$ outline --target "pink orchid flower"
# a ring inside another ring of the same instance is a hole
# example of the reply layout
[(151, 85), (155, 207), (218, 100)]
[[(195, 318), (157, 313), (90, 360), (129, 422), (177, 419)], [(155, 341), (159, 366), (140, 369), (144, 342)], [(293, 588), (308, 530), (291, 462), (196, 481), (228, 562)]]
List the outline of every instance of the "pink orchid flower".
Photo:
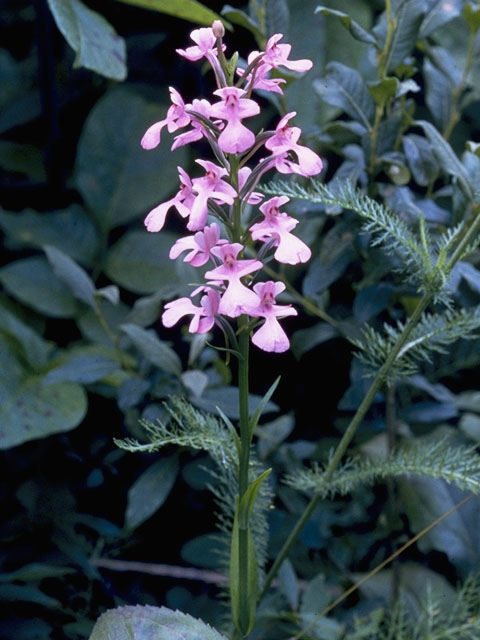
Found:
[[(171, 147), (172, 151), (179, 147), (199, 140), (205, 136), (206, 132), (205, 127), (201, 121), (196, 118), (193, 114), (190, 114), (192, 129), (176, 136)], [(186, 108), (198, 113), (208, 119), (210, 116), (211, 105), (207, 99), (194, 99), (191, 105), (186, 105)]]
[(187, 262), (195, 267), (200, 267), (207, 263), (212, 257), (211, 251), (215, 246), (219, 246), (228, 242), (226, 239), (220, 239), (220, 228), (218, 224), (214, 222), (210, 226), (206, 226), (203, 231), (199, 231), (192, 236), (189, 236), (178, 239), (172, 247), (169, 254), (170, 259), (176, 259), (179, 255), (185, 251), (190, 251), (184, 258), (184, 262)]
[(169, 132), (171, 133), (190, 124), (191, 119), (185, 110), (186, 106), (179, 92), (171, 86), (169, 89), (172, 104), (168, 109), (166, 118), (150, 126), (145, 133), (141, 141), (141, 146), (145, 149), (150, 150), (157, 147), (160, 144), (161, 132), (166, 125)]
[(207, 221), (208, 215), (208, 200), (212, 199), (217, 202), (221, 203), (232, 204), (234, 199), (237, 195), (235, 189), (230, 185), (222, 180), (222, 177), (227, 176), (228, 172), (224, 168), (220, 167), (209, 161), (195, 160), (206, 170), (206, 176), (193, 179), (193, 190), (196, 195), (190, 211), (189, 221), (187, 227), (190, 231), (195, 231), (203, 229)]
[[(281, 78), (269, 78), (268, 76), (271, 70), (271, 65), (265, 64), (264, 65), (261, 60), (256, 66), (254, 72), (249, 73), (247, 79), (247, 84), (250, 83), (253, 76), (253, 89), (262, 90), (270, 92), (278, 93), (283, 95), (283, 91), (279, 85), (286, 83), (286, 80)], [(249, 66), (261, 53), (257, 51), (254, 51), (249, 54), (247, 61)], [(237, 74), (240, 76), (244, 76), (245, 70), (237, 67)]]
[(288, 60), (288, 56), (290, 55), (291, 45), (287, 44), (276, 44), (283, 38), (283, 34), (274, 34), (269, 39), (266, 45), (265, 54), (261, 63), (273, 68), (277, 68), (282, 66), (296, 72), (305, 72), (312, 68), (313, 62), (308, 59), (303, 59), (295, 61)]
[(186, 315), (193, 315), (189, 328), (189, 333), (205, 333), (211, 329), (215, 322), (215, 316), (218, 312), (218, 308), (220, 300), (220, 296), (219, 292), (213, 289), (209, 289), (200, 301), (200, 307), (194, 305), (189, 297), (183, 297), (165, 304), (165, 309), (162, 315), (162, 323), (168, 328), (176, 324), (180, 319)]
[(285, 288), (284, 284), (280, 282), (267, 281), (269, 282), (257, 283), (254, 287), (254, 291), (257, 296), (257, 304), (254, 306), (245, 306), (244, 312), (253, 317), (261, 317), (265, 318), (265, 323), (252, 335), (252, 342), (261, 349), (265, 351), (278, 353), (288, 351), (290, 344), (289, 339), (280, 325), (277, 319), (282, 317), (297, 315), (297, 311), (289, 305), (279, 305), (275, 304), (276, 298)]
[(179, 173), (180, 183), (180, 189), (174, 197), (151, 210), (145, 219), (145, 225), (148, 231), (153, 232), (158, 232), (163, 228), (168, 210), (174, 206), (182, 217), (187, 217), (190, 213), (190, 209), (194, 202), (195, 196), (192, 190), (193, 185), (187, 173), (179, 166), (177, 168)]
[(274, 255), (275, 259), (280, 262), (292, 265), (307, 262), (311, 257), (311, 251), (305, 243), (291, 233), (299, 221), (278, 210), (282, 205), (289, 201), (289, 197), (283, 196), (281, 197), (273, 197), (260, 206), (260, 209), (264, 215), (264, 220), (251, 226), (250, 230), (253, 240), (258, 240), (265, 242), (273, 238), (274, 244), (277, 248)]
[[(204, 27), (192, 31), (190, 35), (191, 39), (197, 44), (184, 50), (182, 49), (176, 49), (176, 52), (183, 57), (191, 61), (197, 61), (204, 57), (211, 61), (211, 59), (217, 57), (216, 38), (211, 27)], [(222, 48), (226, 48), (224, 44)]]
[(228, 285), (221, 299), (219, 306), (219, 313), (232, 317), (236, 317), (242, 314), (244, 306), (255, 306), (257, 303), (257, 297), (253, 291), (241, 283), (241, 278), (262, 268), (262, 263), (255, 259), (237, 260), (237, 256), (244, 247), (239, 243), (234, 243), (212, 248), (212, 253), (222, 260), (222, 264), (214, 269), (205, 273), (205, 278), (209, 279), (227, 281)]
[[(267, 149), (271, 151), (273, 156), (271, 163), (269, 161), (269, 166), (275, 166), (280, 173), (296, 173), (308, 177), (320, 173), (323, 167), (322, 161), (316, 153), (307, 147), (297, 144), (297, 142), (301, 134), (301, 129), (297, 127), (288, 127), (288, 121), (295, 116), (297, 112), (290, 112), (283, 117), (278, 124), (274, 135), (266, 141), (265, 145)], [(288, 152), (292, 152), (298, 157), (298, 164), (288, 159)]]
[(255, 141), (255, 136), (241, 121), (242, 119), (256, 115), (260, 113), (260, 106), (254, 101), (244, 97), (245, 93), (242, 89), (235, 87), (226, 87), (215, 91), (214, 94), (220, 96), (222, 100), (212, 105), (210, 114), (214, 117), (216, 117), (226, 120), (227, 124), (218, 139), (218, 145), (225, 153), (240, 153), (251, 147)]

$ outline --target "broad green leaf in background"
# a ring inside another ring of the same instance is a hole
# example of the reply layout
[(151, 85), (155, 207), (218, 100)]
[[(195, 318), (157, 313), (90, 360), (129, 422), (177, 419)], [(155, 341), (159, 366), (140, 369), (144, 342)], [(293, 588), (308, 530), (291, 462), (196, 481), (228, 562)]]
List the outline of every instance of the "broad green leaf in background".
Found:
[(0, 303), (0, 332), (9, 336), (11, 340), (18, 344), (21, 354), (25, 361), (34, 369), (41, 369), (46, 365), (49, 355), (53, 348), (53, 344), (45, 341), (37, 332), (4, 306)]
[(182, 373), (182, 364), (180, 359), (173, 349), (151, 332), (132, 324), (125, 324), (120, 327), (129, 337), (145, 358), (163, 371), (178, 376)]
[[(397, 4), (397, 8), (394, 12), (394, 17), (396, 24), (391, 43), (388, 52), (386, 66), (387, 73), (391, 71), (401, 64), (414, 48), (417, 41), (420, 27), (423, 17), (425, 8), (422, 2), (418, 0), (406, 0)], [(379, 23), (373, 30), (378, 40), (378, 45), (381, 50), (384, 46), (387, 32), (387, 25), (386, 12), (384, 12)]]
[(460, 15), (461, 13), (464, 0), (450, 0), (447, 2), (440, 1), (434, 2), (432, 8), (427, 12), (422, 21), (419, 34), (422, 39), (428, 36), (439, 27), (447, 23)]
[(340, 108), (347, 113), (350, 117), (363, 125), (365, 129), (369, 129), (373, 120), (375, 109), (375, 104), (362, 77), (359, 72), (338, 62), (330, 62), (327, 66), (327, 77), (314, 81), (314, 88), (326, 102)]
[(90, 9), (78, 0), (47, 0), (59, 30), (76, 53), (74, 67), (85, 67), (108, 78), (121, 81), (125, 79), (127, 74), (126, 61), (126, 49), (124, 40), (115, 31), (108, 21), (100, 14)]
[(56, 277), (52, 268), (44, 257), (37, 256), (14, 261), (0, 269), (0, 281), (8, 292), (16, 299), (44, 315), (54, 317), (73, 317), (78, 311), (79, 305), (67, 286)]
[(469, 176), (465, 168), (456, 155), (449, 143), (444, 139), (440, 133), (429, 121), (420, 120), (415, 123), (422, 127), (427, 137), (431, 144), (435, 155), (441, 167), (449, 174), (458, 178), (460, 184), (466, 196), (471, 200), (473, 199), (472, 184), (471, 186)]
[[(124, 3), (163, 13), (187, 20), (191, 22), (202, 24), (210, 26), (214, 20), (221, 19), (219, 15), (201, 3), (196, 0), (117, 0)], [(226, 22), (226, 27), (230, 26)]]
[(142, 231), (131, 231), (123, 235), (120, 239), (110, 250), (108, 254), (105, 269), (106, 274), (119, 285), (131, 291), (141, 294), (156, 294), (166, 299), (180, 293), (183, 284), (177, 274), (176, 263), (167, 258), (170, 248), (178, 237), (171, 233), (163, 231), (159, 233), (149, 233)]
[(0, 449), (6, 449), (30, 440), (45, 437), (55, 433), (69, 431), (78, 425), (84, 417), (87, 407), (86, 396), (82, 387), (71, 383), (60, 383), (47, 386), (43, 386), (44, 377), (32, 374), (21, 365), (17, 358), (10, 341), (0, 336), (0, 353), (2, 365), (2, 372), (0, 376)]
[(413, 178), (420, 186), (426, 186), (437, 178), (439, 171), (439, 166), (431, 146), (430, 142), (423, 137), (415, 134), (411, 134), (403, 137), (403, 149)]
[(227, 640), (227, 638), (205, 623), (179, 611), (173, 611), (164, 607), (159, 608), (147, 605), (145, 606), (126, 606), (110, 610), (103, 614), (96, 623), (89, 640)]
[(141, 97), (123, 88), (115, 88), (100, 99), (89, 114), (80, 138), (76, 160), (76, 183), (86, 203), (104, 230), (108, 230), (145, 214), (154, 206), (165, 200), (178, 190), (179, 184), (177, 165), (185, 166), (186, 152), (184, 147), (171, 152), (171, 137), (165, 132), (161, 143), (157, 149), (146, 151), (139, 144), (146, 129), (153, 123), (165, 117), (167, 107), (150, 103)]
[(98, 239), (95, 227), (83, 208), (73, 203), (69, 208), (51, 213), (39, 212), (29, 209), (16, 213), (0, 212), (0, 227), (8, 234), (7, 241), (16, 245), (39, 248), (43, 245), (51, 245), (61, 250), (80, 263), (89, 265), (93, 262), (98, 246)]
[(315, 13), (317, 13), (328, 16), (334, 16), (338, 18), (343, 26), (349, 31), (354, 38), (367, 44), (375, 45), (376, 43), (374, 36), (364, 29), (354, 20), (347, 14), (341, 11), (322, 6), (318, 6), (315, 10)]
[(85, 345), (73, 349), (69, 352), (63, 353), (49, 370), (44, 380), (44, 385), (47, 385), (58, 382), (77, 382), (83, 384), (89, 384), (102, 379), (113, 373), (120, 368), (116, 352), (108, 349), (102, 345)]
[(13, 172), (23, 173), (32, 181), (44, 182), (46, 179), (45, 165), (43, 155), (39, 148), (30, 144), (23, 144), (5, 140), (0, 140), (0, 167), (5, 170)]
[(132, 530), (139, 526), (149, 518), (160, 508), (167, 498), (174, 484), (178, 474), (179, 466), (178, 455), (175, 454), (169, 457), (160, 459), (145, 470), (129, 489), (127, 506), (125, 516), (125, 529)]
[[(220, 389), (208, 389), (203, 392), (201, 397), (191, 397), (190, 400), (192, 404), (206, 412), (218, 415), (217, 406), (228, 418), (235, 419), (239, 419), (238, 396), (238, 388), (231, 386), (227, 386)], [(256, 394), (249, 394), (249, 404), (251, 414), (258, 407), (263, 398)], [(269, 401), (264, 408), (265, 413), (275, 412), (279, 409), (275, 402)]]
[(95, 286), (89, 275), (66, 254), (52, 246), (45, 246), (44, 249), (48, 260), (53, 269), (55, 275), (67, 285), (75, 297), (90, 306), (94, 306), (95, 302)]
[(246, 29), (252, 33), (259, 45), (263, 44), (264, 39), (264, 35), (258, 25), (246, 12), (227, 4), (222, 8), (221, 15), (227, 17), (229, 21)]
[(424, 74), (426, 86), (426, 93), (425, 100), (434, 118), (435, 123), (441, 131), (444, 131), (449, 123), (451, 117), (453, 105), (453, 95), (454, 87), (450, 78), (435, 66), (427, 59), (425, 59), (424, 66)]

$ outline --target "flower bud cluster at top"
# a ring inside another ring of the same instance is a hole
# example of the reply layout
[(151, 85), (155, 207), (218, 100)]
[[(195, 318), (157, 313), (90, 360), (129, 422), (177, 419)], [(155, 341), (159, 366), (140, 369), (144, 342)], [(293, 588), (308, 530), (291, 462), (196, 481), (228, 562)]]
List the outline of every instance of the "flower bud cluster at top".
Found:
[[(187, 220), (187, 227), (193, 234), (176, 241), (169, 252), (172, 260), (184, 254), (184, 261), (195, 267), (211, 266), (204, 274), (206, 283), (195, 290), (190, 297), (183, 297), (166, 304), (162, 318), (163, 324), (169, 328), (185, 316), (192, 316), (188, 330), (193, 333), (206, 333), (216, 324), (222, 325), (222, 316), (233, 318), (244, 315), (265, 320), (253, 334), (252, 342), (264, 351), (283, 352), (289, 348), (289, 341), (277, 319), (298, 313), (291, 305), (276, 305), (276, 298), (285, 288), (284, 283), (269, 281), (252, 284), (252, 275), (262, 270), (262, 260), (272, 252), (277, 261), (291, 265), (309, 261), (311, 252), (307, 245), (291, 233), (298, 221), (280, 210), (290, 199), (286, 197), (274, 197), (262, 203), (263, 195), (254, 191), (263, 174), (273, 168), (284, 174), (293, 173), (308, 177), (319, 173), (322, 169), (322, 162), (318, 155), (298, 142), (302, 130), (289, 124), (296, 112), (287, 113), (279, 122), (275, 130), (254, 134), (242, 121), (260, 113), (260, 105), (250, 97), (254, 89), (282, 94), (283, 79), (270, 77), (271, 70), (282, 67), (298, 72), (305, 72), (313, 66), (310, 60), (289, 60), (291, 45), (279, 43), (283, 35), (277, 33), (269, 39), (264, 52), (253, 51), (248, 57), (246, 69), (235, 68), (225, 59), (224, 28), (220, 21), (215, 21), (211, 28), (199, 28), (190, 33), (195, 46), (177, 50), (178, 54), (191, 61), (206, 59), (214, 71), (217, 87), (213, 94), (217, 100), (212, 104), (205, 99), (195, 99), (187, 105), (177, 90), (170, 86), (171, 104), (164, 119), (149, 127), (141, 141), (143, 148), (152, 149), (158, 145), (163, 127), (171, 133), (189, 127), (173, 139), (172, 150), (203, 138), (209, 142), (218, 164), (208, 160), (195, 160), (205, 173), (200, 177), (192, 178), (178, 166), (180, 188), (173, 198), (155, 207), (147, 216), (145, 222), (148, 231), (157, 232), (163, 228), (168, 211), (173, 208)], [(258, 258), (246, 259), (242, 257), (245, 245), (261, 242)], [(261, 215), (253, 224), (243, 222), (249, 208), (258, 204)], [(252, 170), (244, 163), (263, 148), (269, 154), (259, 159)], [(190, 299), (201, 295), (198, 307)], [(208, 221), (211, 214), (222, 223)]]

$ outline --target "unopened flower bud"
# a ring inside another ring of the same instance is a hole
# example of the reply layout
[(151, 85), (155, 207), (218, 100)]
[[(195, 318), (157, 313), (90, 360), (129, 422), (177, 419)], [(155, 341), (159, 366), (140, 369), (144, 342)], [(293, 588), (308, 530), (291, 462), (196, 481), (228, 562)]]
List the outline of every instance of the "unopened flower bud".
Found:
[(215, 20), (212, 24), (212, 31), (216, 38), (223, 38), (225, 34), (225, 29), (223, 23), (219, 20)]

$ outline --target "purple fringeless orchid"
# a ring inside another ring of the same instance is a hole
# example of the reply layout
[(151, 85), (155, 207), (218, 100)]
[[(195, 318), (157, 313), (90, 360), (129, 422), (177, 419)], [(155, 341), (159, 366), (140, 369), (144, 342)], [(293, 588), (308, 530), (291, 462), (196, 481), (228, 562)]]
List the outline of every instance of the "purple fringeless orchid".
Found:
[[(281, 118), (275, 130), (258, 135), (242, 121), (260, 114), (260, 104), (251, 97), (252, 90), (258, 89), (281, 94), (285, 79), (270, 77), (271, 70), (281, 67), (302, 73), (312, 68), (311, 60), (289, 60), (291, 45), (279, 43), (283, 36), (278, 33), (269, 38), (264, 52), (251, 52), (248, 58), (249, 71), (227, 67), (222, 25), (214, 23), (213, 28), (195, 29), (190, 36), (196, 45), (177, 50), (178, 54), (190, 61), (207, 60), (213, 69), (217, 86), (211, 99), (196, 98), (187, 104), (176, 89), (170, 88), (171, 104), (164, 119), (150, 126), (140, 142), (145, 149), (152, 149), (159, 144), (162, 129), (166, 127), (170, 134), (189, 126), (186, 131), (175, 136), (172, 149), (204, 139), (210, 144), (218, 164), (208, 160), (195, 160), (205, 171), (203, 176), (190, 178), (179, 166), (180, 189), (174, 197), (154, 208), (146, 217), (145, 224), (149, 231), (160, 231), (164, 226), (167, 212), (174, 207), (187, 222), (187, 229), (195, 233), (177, 240), (171, 248), (169, 258), (176, 259), (183, 255), (183, 260), (198, 269), (208, 264), (203, 281), (189, 297), (182, 297), (165, 305), (162, 320), (164, 326), (171, 327), (186, 316), (192, 316), (187, 329), (191, 333), (205, 333), (221, 322), (219, 317), (236, 318), (242, 315), (252, 319), (246, 330), (253, 329), (252, 342), (262, 350), (281, 353), (289, 349), (289, 340), (278, 320), (298, 314), (291, 305), (276, 304), (276, 298), (286, 289), (282, 282), (261, 281), (262, 260), (273, 252), (273, 258), (280, 262), (293, 265), (308, 261), (312, 255), (309, 247), (292, 233), (299, 221), (279, 210), (290, 201), (287, 197), (271, 198), (259, 206), (262, 220), (248, 223), (252, 210), (262, 202), (264, 196), (254, 190), (264, 173), (274, 168), (282, 174), (295, 173), (306, 177), (318, 174), (322, 169), (322, 161), (314, 151), (299, 143), (301, 129), (288, 125), (296, 112), (290, 112)], [(250, 168), (245, 162), (262, 154), (262, 147), (267, 151)], [(255, 243), (261, 243), (260, 257), (253, 257)], [(191, 298), (201, 294), (200, 305), (194, 304)], [(231, 78), (235, 75), (241, 78), (234, 87)], [(262, 323), (258, 329), (255, 319)]]

